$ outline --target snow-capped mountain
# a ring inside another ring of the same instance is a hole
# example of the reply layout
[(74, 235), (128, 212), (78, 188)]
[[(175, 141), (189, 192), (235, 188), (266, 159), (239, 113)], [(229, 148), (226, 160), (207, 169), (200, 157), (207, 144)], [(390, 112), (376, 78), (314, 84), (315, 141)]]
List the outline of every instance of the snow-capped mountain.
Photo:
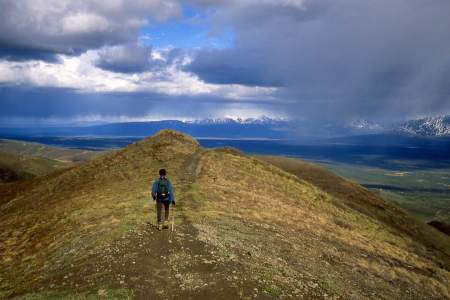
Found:
[(448, 116), (431, 117), (420, 119), (414, 120), (410, 120), (403, 123), (399, 125), (398, 131), (409, 134), (424, 136), (450, 136), (450, 115), (446, 115)]
[(379, 124), (369, 121), (362, 119), (357, 119), (348, 123), (346, 127), (357, 130), (369, 130), (378, 131), (383, 130), (383, 126), (382, 126)]
[(437, 137), (441, 137), (450, 136), (450, 115), (444, 116), (430, 117), (419, 119), (409, 120), (397, 123), (388, 123), (383, 125), (362, 119), (354, 120), (346, 124), (345, 128), (349, 129), (348, 134), (371, 133), (369, 134), (378, 133), (392, 133), (422, 136)]
[(185, 123), (190, 123), (202, 125), (228, 124), (258, 124), (263, 125), (276, 124), (285, 123), (289, 121), (284, 118), (274, 118), (263, 116), (256, 118), (249, 118), (233, 117), (227, 116), (222, 118), (214, 118), (200, 119), (192, 121), (188, 121)]

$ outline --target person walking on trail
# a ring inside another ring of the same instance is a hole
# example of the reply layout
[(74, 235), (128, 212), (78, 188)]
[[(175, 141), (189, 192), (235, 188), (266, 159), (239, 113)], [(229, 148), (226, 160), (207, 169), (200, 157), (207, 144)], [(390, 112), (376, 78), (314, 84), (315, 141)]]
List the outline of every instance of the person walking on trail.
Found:
[[(158, 230), (164, 229), (168, 229), (169, 212), (170, 204), (175, 205), (175, 196), (172, 185), (170, 181), (166, 176), (167, 173), (165, 169), (159, 169), (159, 178), (154, 181), (152, 188), (152, 197), (155, 202), (156, 200), (157, 218), (157, 226)], [(164, 206), (164, 220), (162, 220), (162, 209)]]

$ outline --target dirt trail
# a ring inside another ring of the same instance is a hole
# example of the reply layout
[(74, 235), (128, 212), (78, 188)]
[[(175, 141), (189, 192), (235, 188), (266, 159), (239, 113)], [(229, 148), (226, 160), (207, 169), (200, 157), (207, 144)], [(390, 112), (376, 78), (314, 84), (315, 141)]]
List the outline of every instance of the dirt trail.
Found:
[[(96, 266), (96, 270), (103, 270), (112, 275), (107, 276), (105, 284), (113, 288), (125, 288), (133, 290), (136, 299), (231, 299), (239, 297), (252, 298), (255, 292), (254, 288), (258, 284), (236, 276), (242, 272), (242, 266), (236, 261), (225, 261), (218, 255), (216, 250), (198, 240), (197, 231), (185, 215), (185, 210), (196, 209), (186, 193), (194, 182), (196, 176), (200, 170), (199, 162), (203, 151), (199, 150), (185, 161), (181, 170), (176, 176), (178, 185), (174, 187), (178, 197), (176, 211), (177, 224), (174, 233), (169, 230), (158, 231), (154, 225), (154, 221), (143, 224), (133, 230), (126, 236), (116, 242), (105, 250), (104, 257)], [(155, 216), (149, 216), (152, 221)]]

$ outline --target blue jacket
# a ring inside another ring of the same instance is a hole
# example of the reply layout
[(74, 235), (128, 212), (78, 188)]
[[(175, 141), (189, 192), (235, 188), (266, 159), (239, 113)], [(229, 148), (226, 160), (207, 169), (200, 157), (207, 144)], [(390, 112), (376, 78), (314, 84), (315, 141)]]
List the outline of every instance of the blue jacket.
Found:
[[(175, 195), (173, 189), (173, 187), (169, 179), (166, 178), (168, 182), (169, 196), (169, 200), (171, 203), (175, 203)], [(158, 181), (161, 179), (159, 178), (155, 180), (152, 186), (152, 196), (154, 200), (156, 200), (156, 196), (158, 188)]]

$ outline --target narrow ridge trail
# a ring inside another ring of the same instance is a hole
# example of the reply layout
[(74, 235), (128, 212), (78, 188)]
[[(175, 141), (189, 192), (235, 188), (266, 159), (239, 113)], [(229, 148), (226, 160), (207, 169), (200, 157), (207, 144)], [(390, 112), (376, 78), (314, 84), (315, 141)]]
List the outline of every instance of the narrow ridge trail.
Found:
[(196, 178), (201, 170), (201, 160), (202, 154), (205, 150), (200, 149), (185, 160), (181, 169), (170, 171), (170, 177), (176, 179), (175, 191), (177, 198), (177, 206), (170, 212), (176, 214), (175, 231), (167, 230), (158, 231), (155, 225), (154, 212), (150, 213), (149, 222), (129, 231), (127, 235), (105, 249), (103, 258), (96, 267), (96, 271), (101, 270), (107, 270), (110, 275), (102, 278), (109, 287), (120, 289), (120, 288), (132, 289), (135, 299), (230, 299), (240, 297), (250, 297), (256, 284), (249, 281), (239, 282), (234, 274), (240, 273), (242, 268), (238, 262), (224, 261), (217, 255), (215, 249), (196, 238), (198, 234), (188, 215), (194, 214), (201, 208), (189, 192)]

